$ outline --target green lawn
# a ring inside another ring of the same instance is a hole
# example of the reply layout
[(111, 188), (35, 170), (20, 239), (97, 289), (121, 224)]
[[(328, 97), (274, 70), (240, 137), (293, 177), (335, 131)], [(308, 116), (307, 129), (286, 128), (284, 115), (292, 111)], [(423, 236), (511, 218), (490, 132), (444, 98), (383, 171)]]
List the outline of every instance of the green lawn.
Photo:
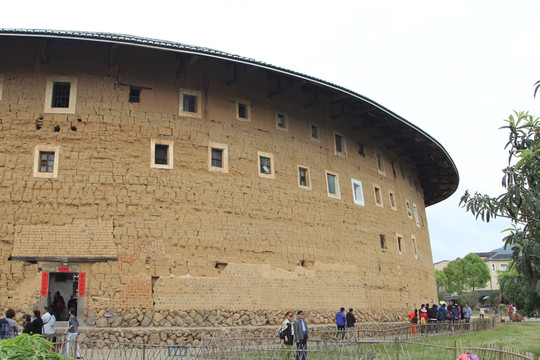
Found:
[(535, 323), (529, 322), (518, 322), (508, 323), (501, 323), (503, 324), (492, 330), (482, 331), (440, 338), (435, 338), (427, 339), (426, 341), (444, 345), (453, 346), (455, 341), (464, 346), (470, 346), (481, 347), (484, 345), (508, 347), (525, 352), (529, 352), (533, 353), (540, 358), (540, 322)]

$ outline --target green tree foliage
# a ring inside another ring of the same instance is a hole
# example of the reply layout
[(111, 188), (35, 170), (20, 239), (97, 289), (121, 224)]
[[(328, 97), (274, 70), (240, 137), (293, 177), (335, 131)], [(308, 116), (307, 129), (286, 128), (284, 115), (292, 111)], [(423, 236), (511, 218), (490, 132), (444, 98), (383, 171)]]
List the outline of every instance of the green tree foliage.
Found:
[(475, 288), (485, 287), (490, 278), (489, 268), (487, 266), (479, 256), (475, 254), (469, 254), (462, 259), (458, 258), (451, 262), (443, 269), (442, 274), (436, 270), (437, 287), (441, 286), (447, 293), (461, 293), (468, 289), (475, 290)]
[(478, 292), (474, 291), (473, 292), (469, 292), (463, 293), (460, 295), (458, 302), (463, 307), (466, 303), (467, 305), (468, 303), (471, 308), (475, 308), (480, 300), (480, 296)]
[(540, 296), (540, 118), (536, 118), (525, 112), (514, 112), (514, 115), (510, 115), (502, 129), (506, 129), (509, 133), (509, 138), (505, 148), (510, 152), (507, 166), (503, 170), (502, 184), (507, 191), (496, 198), (476, 192), (473, 196), (466, 190), (459, 203), (476, 217), (488, 222), (493, 218), (500, 217), (511, 219), (512, 227), (505, 230), (508, 234), (504, 238), (505, 246), (514, 245), (512, 257), (517, 274), (515, 282), (521, 282), (524, 287), (525, 294), (529, 300), (525, 299), (526, 308), (532, 309), (538, 306), (537, 300)]
[(69, 360), (70, 358), (64, 355), (58, 354), (50, 350), (53, 344), (45, 339), (40, 335), (34, 335), (30, 336), (27, 334), (22, 334), (12, 339), (0, 340), (0, 359), (5, 359), (52, 360)]
[(531, 288), (528, 283), (523, 277), (522, 275), (517, 272), (514, 262), (511, 261), (506, 271), (499, 273), (498, 280), (503, 300), (507, 303), (513, 303), (519, 310), (523, 314), (538, 317), (540, 314), (540, 298), (534, 288)]

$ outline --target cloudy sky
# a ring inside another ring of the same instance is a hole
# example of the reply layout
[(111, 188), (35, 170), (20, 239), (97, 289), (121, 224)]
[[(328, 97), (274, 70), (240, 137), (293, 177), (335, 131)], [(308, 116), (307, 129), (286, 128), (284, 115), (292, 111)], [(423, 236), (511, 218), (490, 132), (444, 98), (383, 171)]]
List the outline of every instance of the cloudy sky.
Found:
[(248, 57), (316, 77), (340, 85), (372, 99), (417, 125), (440, 142), (452, 157), (460, 172), (460, 185), (454, 196), (427, 209), (434, 262), (464, 256), (470, 252), (488, 251), (502, 246), (500, 231), (509, 225), (503, 220), (483, 224), (458, 206), (459, 199), (466, 189), (494, 195), (502, 194), (501, 177), (508, 158), (504, 148), (508, 134), (498, 129), (513, 110), (522, 110), (540, 116), (540, 98), (533, 99), (533, 84), (540, 79), (540, 0), (456, 0), (449, 2), (428, 0), (326, 1), (312, 0), (236, 1), (232, 0), (120, 1), (30, 1), (3, 2), (0, 27), (69, 30), (122, 33), (212, 48)]

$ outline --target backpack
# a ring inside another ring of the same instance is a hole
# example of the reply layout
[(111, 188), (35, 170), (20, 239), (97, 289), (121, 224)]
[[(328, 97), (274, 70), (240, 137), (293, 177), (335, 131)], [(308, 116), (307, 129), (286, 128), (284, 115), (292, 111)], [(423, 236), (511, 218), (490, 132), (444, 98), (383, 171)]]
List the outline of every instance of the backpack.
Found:
[(279, 338), (283, 340), (285, 337), (285, 329), (282, 328), (284, 327), (280, 327), (278, 330)]

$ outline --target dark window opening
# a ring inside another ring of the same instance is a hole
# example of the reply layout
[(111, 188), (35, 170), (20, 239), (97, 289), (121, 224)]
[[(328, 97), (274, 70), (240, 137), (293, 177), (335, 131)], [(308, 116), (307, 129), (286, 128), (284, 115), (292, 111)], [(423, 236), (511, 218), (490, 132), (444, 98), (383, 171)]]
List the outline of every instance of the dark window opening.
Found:
[(168, 163), (168, 153), (169, 145), (157, 144), (155, 146), (155, 164), (163, 165), (167, 165)]
[(399, 236), (397, 240), (398, 244), (398, 248), (399, 252), (402, 252), (402, 240)]
[(134, 87), (130, 87), (129, 100), (130, 103), (138, 103), (140, 102), (140, 98), (141, 88)]
[(238, 117), (241, 118), (247, 119), (247, 108), (246, 104), (240, 103), (238, 103)]
[(318, 127), (315, 125), (311, 125), (311, 137), (315, 139), (318, 139), (319, 137), (318, 131)]
[(261, 156), (260, 157), (260, 172), (263, 174), (271, 174), (271, 159), (267, 157)]
[(335, 134), (335, 140), (336, 152), (343, 152), (343, 146), (342, 142), (343, 140), (341, 135), (337, 134)]
[(215, 268), (219, 270), (223, 270), (227, 267), (228, 263), (216, 262), (215, 267)]
[(183, 94), (183, 111), (188, 112), (196, 113), (197, 111), (197, 97), (194, 95)]
[(380, 234), (380, 244), (382, 249), (386, 249), (385, 235)]
[(54, 128), (54, 132), (60, 132), (60, 126), (58, 125), (57, 124)]
[(307, 169), (301, 168), (299, 170), (299, 185), (302, 186), (307, 186)]
[(283, 114), (277, 114), (277, 127), (285, 129), (287, 127), (286, 120), (286, 116)]
[(40, 172), (52, 173), (54, 168), (54, 152), (40, 152)]
[(76, 126), (73, 126), (73, 125), (69, 128), (73, 131), (77, 131), (77, 130)]
[(212, 150), (211, 157), (212, 155), (211, 162), (213, 167), (217, 167), (222, 168), (223, 166), (223, 150), (221, 149), (212, 148)]
[(51, 108), (69, 108), (70, 93), (70, 89), (71, 83), (69, 82), (53, 82), (52, 97)]

